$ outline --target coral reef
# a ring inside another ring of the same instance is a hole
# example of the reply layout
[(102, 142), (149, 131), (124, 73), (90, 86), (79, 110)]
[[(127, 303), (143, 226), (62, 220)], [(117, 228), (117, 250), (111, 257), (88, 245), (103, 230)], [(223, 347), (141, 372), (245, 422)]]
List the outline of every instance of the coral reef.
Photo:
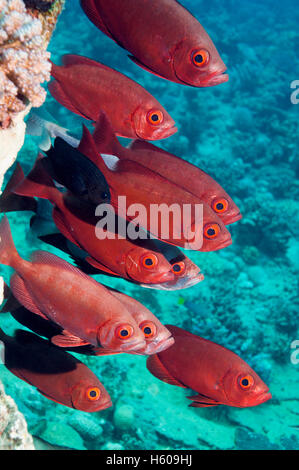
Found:
[(35, 108), (40, 106), (45, 102), (46, 90), (40, 85), (49, 80), (51, 65), (49, 61), (50, 53), (46, 51), (50, 32), (52, 32), (52, 21), (43, 21), (39, 15), (35, 16), (34, 10), (27, 10), (25, 3), (21, 0), (0, 0), (0, 115), (0, 123), (2, 128), (7, 128), (16, 115), (24, 109), (29, 101)]

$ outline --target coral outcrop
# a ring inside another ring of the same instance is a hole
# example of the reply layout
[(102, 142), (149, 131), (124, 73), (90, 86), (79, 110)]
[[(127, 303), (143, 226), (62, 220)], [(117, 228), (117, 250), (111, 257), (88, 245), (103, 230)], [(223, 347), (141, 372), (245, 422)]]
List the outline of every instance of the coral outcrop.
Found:
[(0, 0), (0, 124), (2, 128), (7, 128), (19, 112), (23, 111), (29, 101), (35, 108), (40, 106), (45, 102), (46, 91), (41, 85), (50, 79), (51, 62), (49, 62), (50, 54), (46, 49), (49, 38), (49, 32), (52, 32), (53, 26), (50, 14), (46, 18), (37, 10), (27, 9), (23, 0)]
[(2, 384), (0, 381), (0, 450), (34, 450), (33, 440), (27, 429), (27, 425), (25, 419), (18, 409), (14, 401), (11, 397), (6, 395)]

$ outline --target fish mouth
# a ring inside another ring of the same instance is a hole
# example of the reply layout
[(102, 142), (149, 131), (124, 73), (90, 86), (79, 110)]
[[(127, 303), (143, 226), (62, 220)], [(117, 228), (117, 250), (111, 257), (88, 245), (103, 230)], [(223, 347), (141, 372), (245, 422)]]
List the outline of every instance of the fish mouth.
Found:
[(224, 248), (231, 245), (232, 244), (232, 240), (231, 237), (227, 239), (217, 245), (216, 248), (213, 249), (213, 251), (216, 251)]
[(156, 284), (158, 280), (158, 283), (167, 283), (175, 280), (175, 274), (170, 271), (163, 273), (159, 278), (154, 281), (153, 280), (153, 284)]
[(121, 345), (120, 347), (120, 351), (123, 352), (129, 351), (133, 350), (133, 351), (142, 349), (146, 345), (145, 340), (133, 340), (131, 341)]
[(229, 75), (225, 73), (226, 69), (220, 72), (217, 71), (208, 75), (205, 77), (199, 80), (199, 86), (204, 87), (209, 87), (219, 85), (219, 84), (227, 82), (229, 79)]
[(164, 136), (159, 138), (167, 138), (171, 136), (177, 132), (178, 130), (178, 128), (174, 125), (167, 129), (165, 129), (161, 132), (163, 135)]
[[(82, 411), (99, 411), (105, 409), (106, 409), (112, 406), (112, 401), (110, 398), (103, 402), (98, 404), (99, 403), (94, 402), (95, 407), (91, 409), (84, 410), (84, 409), (77, 408), (72, 398), (71, 399), (71, 403), (73, 408)], [(97, 405), (99, 406), (96, 406)]]
[(140, 284), (141, 286), (155, 289), (156, 287), (154, 286), (158, 286), (171, 283), (175, 281), (175, 274), (170, 271), (168, 271), (159, 276), (155, 276), (152, 280), (150, 279), (146, 282), (148, 283), (143, 283), (136, 279)]
[(226, 216), (221, 218), (222, 222), (226, 225), (229, 225), (234, 223), (238, 221), (243, 217), (240, 211), (239, 213), (231, 215), (226, 215)]
[(112, 400), (110, 399), (106, 401), (100, 405), (100, 409), (106, 409), (112, 406)]
[(180, 290), (191, 287), (197, 284), (203, 280), (204, 280), (204, 276), (203, 274), (199, 274), (199, 275), (192, 277), (188, 277), (176, 278), (174, 282), (167, 282), (159, 284), (141, 284), (142, 287), (153, 289), (171, 291)]
[(134, 351), (135, 356), (136, 355), (149, 355), (156, 354), (168, 348), (173, 345), (175, 341), (173, 337), (172, 336), (166, 339), (161, 340), (157, 342), (153, 341), (145, 346), (143, 349)]
[(156, 354), (162, 351), (167, 349), (174, 344), (175, 341), (173, 337), (172, 336), (166, 339), (159, 341), (156, 345), (155, 342), (151, 343), (147, 349), (146, 347), (146, 354), (150, 355), (151, 354)]
[(268, 390), (263, 392), (256, 397), (255, 404), (258, 405), (259, 405), (267, 401), (272, 398), (272, 394)]
[(143, 140), (159, 140), (170, 137), (178, 131), (178, 129), (174, 124), (168, 128), (166, 128), (156, 129), (153, 133), (150, 138), (148, 138), (143, 135), (136, 130), (135, 131), (137, 138)]

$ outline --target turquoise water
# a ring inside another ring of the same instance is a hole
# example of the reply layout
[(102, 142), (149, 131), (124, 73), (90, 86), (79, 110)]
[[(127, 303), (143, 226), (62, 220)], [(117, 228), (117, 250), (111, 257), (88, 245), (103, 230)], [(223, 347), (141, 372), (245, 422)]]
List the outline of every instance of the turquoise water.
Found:
[[(299, 312), (298, 289), (299, 257), (298, 225), (299, 221), (298, 140), (299, 106), (291, 83), (299, 78), (299, 10), (294, 1), (263, 0), (259, 1), (184, 0), (184, 4), (200, 21), (209, 33), (228, 67), (230, 81), (214, 88), (194, 89), (165, 81), (145, 72), (129, 61), (126, 53), (95, 28), (83, 14), (77, 2), (68, 0), (50, 45), (53, 62), (58, 63), (61, 55), (71, 53), (86, 55), (121, 71), (141, 84), (155, 96), (177, 122), (179, 132), (158, 145), (193, 162), (216, 179), (234, 199), (243, 213), (243, 219), (230, 227), (233, 245), (215, 253), (186, 253), (206, 274), (203, 282), (187, 290), (171, 292), (147, 290), (119, 279), (114, 279), (99, 275), (94, 277), (134, 297), (146, 305), (162, 322), (175, 324), (231, 349), (249, 363), (269, 386), (273, 399), (255, 408), (241, 409), (222, 406), (204, 409), (188, 408), (188, 391), (159, 382), (145, 369), (145, 358), (126, 355), (107, 358), (80, 358), (97, 374), (111, 395), (114, 406), (103, 412), (89, 415), (49, 401), (30, 386), (3, 370), (1, 375), (7, 391), (15, 400), (26, 418), (30, 432), (36, 437), (36, 445), (85, 449), (299, 449), (299, 362), (292, 344), (299, 339), (298, 324)], [(9, 217), (16, 246), (25, 258), (34, 248), (43, 248), (62, 256), (61, 252), (39, 242), (29, 233), (29, 213), (11, 213)], [(63, 108), (48, 95), (46, 108), (62, 126), (80, 134), (81, 119)], [(36, 142), (28, 136), (18, 158), (27, 171), (37, 154)], [(0, 323), (7, 333), (19, 325), (6, 313)]]

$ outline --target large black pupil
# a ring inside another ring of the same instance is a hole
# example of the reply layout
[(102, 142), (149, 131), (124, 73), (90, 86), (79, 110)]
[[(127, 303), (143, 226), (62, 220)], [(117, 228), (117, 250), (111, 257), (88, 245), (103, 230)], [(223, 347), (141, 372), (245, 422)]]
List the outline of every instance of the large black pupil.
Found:
[(181, 269), (179, 264), (174, 264), (173, 267), (173, 271), (177, 272), (181, 271), (179, 270)]
[(209, 231), (207, 232), (209, 236), (211, 236), (215, 235), (215, 230), (211, 228), (207, 230)]
[(153, 261), (149, 258), (145, 260), (145, 264), (148, 266), (151, 266), (153, 263)]
[(222, 203), (217, 203), (216, 207), (218, 211), (219, 210), (223, 210), (224, 206)]
[(91, 398), (96, 397), (97, 394), (96, 391), (90, 391), (90, 397), (93, 397)]
[(151, 334), (151, 328), (149, 327), (145, 327), (144, 330), (144, 334), (148, 335)]
[(157, 114), (153, 114), (151, 117), (152, 121), (156, 122), (156, 120), (157, 122), (159, 118)]
[(121, 333), (120, 333), (122, 337), (124, 337), (128, 336), (128, 331), (126, 330), (121, 330)]
[(198, 63), (202, 63), (204, 60), (202, 55), (201, 54), (197, 54), (195, 57), (195, 61)]
[(248, 386), (249, 382), (248, 379), (243, 379), (242, 382), (243, 387), (244, 386)]

